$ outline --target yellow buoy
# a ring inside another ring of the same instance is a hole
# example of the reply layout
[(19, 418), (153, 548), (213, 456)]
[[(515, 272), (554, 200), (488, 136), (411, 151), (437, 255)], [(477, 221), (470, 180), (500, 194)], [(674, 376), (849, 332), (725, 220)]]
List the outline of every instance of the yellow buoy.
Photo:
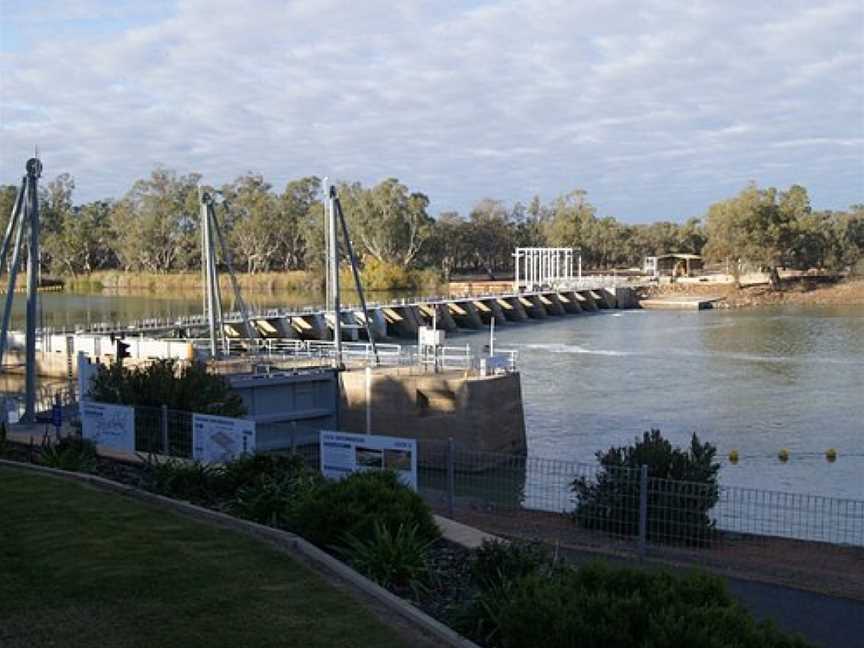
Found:
[(829, 448), (825, 454), (826, 458), (829, 463), (832, 463), (836, 461), (838, 454), (835, 448)]
[(782, 462), (784, 463), (788, 461), (790, 455), (789, 454), (789, 450), (784, 448), (779, 451), (778, 455), (778, 459)]
[(739, 460), (739, 455), (738, 450), (734, 449), (732, 450), (731, 450), (728, 456), (729, 461), (733, 464), (737, 464)]

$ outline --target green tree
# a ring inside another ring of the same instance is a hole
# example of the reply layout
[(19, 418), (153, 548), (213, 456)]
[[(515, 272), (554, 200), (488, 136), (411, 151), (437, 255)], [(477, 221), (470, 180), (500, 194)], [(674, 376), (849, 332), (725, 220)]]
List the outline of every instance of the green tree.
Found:
[(76, 207), (63, 219), (59, 231), (53, 233), (44, 246), (52, 259), (52, 267), (55, 271), (75, 275), (81, 273), (88, 274), (111, 263), (114, 259), (111, 247), (113, 232), (111, 228), (111, 204), (106, 201), (99, 201)]
[(199, 210), (198, 187), (200, 175), (194, 173), (180, 177), (173, 170), (157, 167), (148, 180), (137, 180), (128, 194), (115, 205), (112, 214), (112, 226), (117, 235), (116, 253), (121, 264), (126, 270), (144, 270), (156, 273), (164, 273), (181, 268), (188, 268), (197, 255)]
[(285, 224), (280, 200), (271, 191), (271, 186), (258, 174), (249, 174), (237, 178), (234, 182), (223, 187), (222, 192), (232, 214), (233, 227), (231, 233), (231, 239), (238, 261), (245, 264), (247, 273), (255, 273), (270, 270), (276, 265), (283, 242)]
[(805, 203), (809, 209), (809, 202), (806, 198), (806, 190), (797, 186), (791, 187), (789, 191), (781, 193), (775, 188), (760, 189), (754, 184), (750, 184), (737, 196), (710, 206), (706, 219), (706, 228), (708, 235), (706, 251), (709, 257), (720, 260), (732, 260), (735, 278), (738, 284), (740, 262), (745, 261), (768, 269), (771, 288), (780, 289), (779, 269), (791, 255), (795, 239), (796, 216), (805, 212)]
[(321, 179), (311, 176), (288, 182), (280, 198), (282, 216), (278, 233), (280, 248), (279, 254), (283, 267), (287, 270), (298, 269), (304, 267), (308, 250), (317, 248), (315, 237), (322, 234), (322, 221), (323, 207), (320, 197)]
[(363, 251), (382, 262), (396, 263), (406, 267), (412, 265), (419, 254), (426, 238), (430, 235), (434, 220), (427, 213), (429, 198), (420, 192), (412, 192), (395, 178), (389, 178), (370, 189), (364, 189), (360, 183), (339, 185), (339, 194), (343, 209), (351, 227), (351, 235), (361, 243)]

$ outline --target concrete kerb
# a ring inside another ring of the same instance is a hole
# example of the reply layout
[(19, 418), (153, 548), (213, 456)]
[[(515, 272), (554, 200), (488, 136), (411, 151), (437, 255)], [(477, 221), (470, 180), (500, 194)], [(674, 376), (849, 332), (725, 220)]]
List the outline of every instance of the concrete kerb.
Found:
[(479, 646), (354, 570), (350, 567), (295, 534), (241, 519), (186, 502), (172, 499), (117, 482), (93, 475), (65, 471), (37, 465), (0, 459), (0, 467), (29, 471), (72, 481), (82, 482), (104, 490), (121, 494), (168, 509), (197, 520), (211, 523), (262, 540), (283, 550), (296, 551), (318, 568), (334, 574), (362, 593), (369, 596), (421, 630), (450, 646), (457, 648), (479, 648)]

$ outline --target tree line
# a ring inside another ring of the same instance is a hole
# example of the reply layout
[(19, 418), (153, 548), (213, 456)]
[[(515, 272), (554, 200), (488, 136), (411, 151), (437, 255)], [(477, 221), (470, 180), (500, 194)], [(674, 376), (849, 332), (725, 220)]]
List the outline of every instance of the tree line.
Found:
[[(510, 206), (495, 199), (482, 199), (466, 214), (445, 211), (434, 218), (429, 212), (429, 198), (391, 177), (369, 188), (355, 182), (337, 185), (355, 248), (362, 259), (405, 268), (434, 268), (446, 278), (455, 273), (482, 273), (491, 276), (512, 272), (514, 248), (533, 246), (575, 247), (581, 250), (584, 267), (598, 269), (640, 267), (644, 257), (673, 252), (704, 254), (709, 260), (744, 262), (776, 272), (777, 267), (848, 270), (864, 260), (864, 205), (854, 205), (845, 211), (813, 210), (806, 189), (796, 184), (786, 190), (748, 185), (737, 195), (710, 206), (704, 216), (679, 223), (669, 221), (632, 225), (599, 214), (582, 190), (571, 191), (545, 204), (539, 197)], [(311, 176), (292, 180), (279, 189), (252, 172), (220, 187), (203, 186), (199, 173), (182, 174), (159, 166), (145, 179), (139, 179), (123, 197), (79, 204), (74, 201), (75, 181), (69, 174), (61, 174), (40, 188), (44, 269), (54, 275), (80, 275), (106, 269), (158, 273), (200, 270), (199, 187), (219, 196), (218, 215), (238, 269), (247, 273), (317, 269), (323, 262), (324, 231), (321, 179)], [(15, 186), (0, 186), (0, 219), (8, 219), (15, 196)]]

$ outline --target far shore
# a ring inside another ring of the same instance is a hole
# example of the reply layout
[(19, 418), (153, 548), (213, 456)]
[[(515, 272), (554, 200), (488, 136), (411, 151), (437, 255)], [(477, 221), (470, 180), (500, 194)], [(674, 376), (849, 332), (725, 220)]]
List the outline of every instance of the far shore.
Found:
[(715, 296), (725, 298), (716, 306), (722, 308), (741, 308), (780, 305), (864, 305), (864, 279), (845, 279), (835, 281), (802, 277), (783, 279), (782, 289), (778, 291), (771, 290), (767, 283), (753, 284), (737, 288), (731, 283), (686, 283), (666, 284), (648, 289), (645, 295), (656, 296), (681, 295), (694, 295)]

